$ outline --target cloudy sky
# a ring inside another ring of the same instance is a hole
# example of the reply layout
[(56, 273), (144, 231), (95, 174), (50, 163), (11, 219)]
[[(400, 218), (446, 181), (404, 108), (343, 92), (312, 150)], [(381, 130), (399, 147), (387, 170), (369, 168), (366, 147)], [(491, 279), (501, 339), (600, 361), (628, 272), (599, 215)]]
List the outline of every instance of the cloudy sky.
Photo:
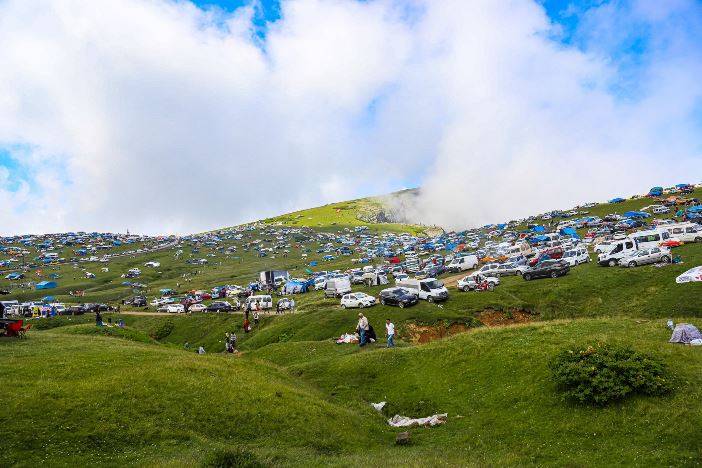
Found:
[(576, 203), (641, 192), (653, 186), (702, 180), (702, 3), (695, 0), (279, 0), (253, 1), (233, 0), (0, 0), (0, 234), (81, 230), (187, 233), (235, 224), (319, 204), (420, 186), (425, 189), (414, 214), (426, 221), (456, 228), (495, 222)]

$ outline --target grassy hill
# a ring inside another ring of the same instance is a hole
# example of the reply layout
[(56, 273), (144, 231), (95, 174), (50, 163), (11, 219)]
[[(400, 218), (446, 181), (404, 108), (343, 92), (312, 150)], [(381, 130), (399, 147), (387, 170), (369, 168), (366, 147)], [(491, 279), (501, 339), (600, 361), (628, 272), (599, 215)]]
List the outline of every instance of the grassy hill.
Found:
[[(501, 329), (484, 329), (425, 345), (388, 350), (314, 341), (272, 344), (240, 356), (209, 354), (202, 356), (157, 343), (143, 343), (130, 338), (84, 335), (85, 325), (61, 327), (33, 334), (30, 340), (16, 342), (0, 341), (0, 364), (6, 408), (0, 415), (3, 438), (0, 464), (33, 466), (47, 462), (54, 466), (95, 464), (126, 465), (199, 465), (221, 459), (260, 463), (252, 466), (289, 465), (293, 466), (382, 464), (390, 466), (465, 465), (635, 465), (694, 465), (700, 456), (698, 420), (702, 417), (702, 361), (699, 349), (667, 344), (668, 332), (662, 320), (645, 321), (617, 318), (553, 322)], [(557, 350), (566, 345), (594, 341), (623, 342), (662, 357), (675, 374), (675, 391), (670, 397), (640, 398), (600, 409), (578, 407), (561, 400), (547, 377), (546, 362)], [(450, 415), (445, 426), (412, 430), (412, 445), (402, 448), (392, 444), (398, 430), (388, 427), (384, 419), (394, 413), (423, 416), (444, 411)], [(373, 411), (369, 402), (389, 401), (384, 416)]]
[[(58, 466), (106, 465), (195, 466), (356, 466), (595, 465), (696, 465), (701, 459), (702, 349), (669, 344), (670, 331), (664, 326), (668, 317), (702, 326), (701, 290), (698, 284), (675, 284), (676, 275), (702, 262), (702, 244), (687, 244), (675, 250), (685, 263), (662, 267), (604, 268), (591, 263), (575, 267), (566, 277), (528, 282), (519, 277), (504, 278), (494, 292), (461, 293), (453, 286), (460, 275), (445, 276), (451, 299), (440, 305), (424, 302), (406, 309), (377, 306), (363, 310), (381, 337), (385, 318), (395, 321), (400, 338), (396, 349), (386, 350), (380, 342), (362, 349), (352, 345), (335, 345), (333, 338), (355, 329), (357, 310), (341, 310), (337, 299), (325, 299), (320, 291), (296, 296), (297, 310), (292, 314), (265, 317), (251, 334), (242, 333), (242, 314), (161, 315), (124, 313), (104, 316), (125, 321), (126, 328), (96, 327), (92, 315), (36, 320), (27, 340), (0, 339), (0, 367), (6, 407), (0, 414), (0, 466), (35, 466), (42, 463)], [(378, 209), (378, 199), (363, 199), (311, 209), (270, 219), (238, 240), (225, 238), (215, 245), (184, 240), (177, 248), (119, 256), (108, 262), (109, 272), (102, 272), (100, 263), (61, 264), (42, 268), (61, 275), (58, 288), (49, 292), (65, 302), (77, 302), (67, 291), (83, 288), (86, 302), (114, 302), (134, 293), (119, 275), (134, 267), (142, 267), (147, 296), (154, 297), (160, 288), (207, 289), (220, 284), (248, 284), (262, 269), (286, 269), (301, 277), (314, 261), (321, 270), (350, 269), (353, 256), (339, 256), (324, 262), (316, 233), (342, 233), (367, 224), (375, 232), (421, 232), (421, 226), (365, 223), (358, 214)], [(674, 393), (664, 397), (637, 397), (605, 408), (582, 407), (562, 400), (549, 377), (547, 363), (561, 348), (597, 342), (625, 344), (663, 359), (674, 378)], [(393, 443), (398, 430), (389, 427), (385, 420), (395, 414), (419, 417), (448, 412), (448, 422), (441, 427), (412, 429), (412, 444), (401, 447)], [(262, 257), (253, 246), (274, 246), (275, 234), (266, 230), (272, 224), (301, 229), (284, 256), (280, 250)], [(593, 216), (638, 209), (652, 201), (640, 198), (615, 205), (603, 204), (587, 209)], [(237, 332), (241, 355), (224, 354), (224, 332)], [(13, 290), (12, 298), (33, 299), (48, 294), (44, 291)], [(388, 401), (382, 415), (373, 410), (370, 402)], [(381, 287), (354, 286), (354, 290), (377, 294)], [(142, 266), (151, 259), (162, 263), (156, 270)], [(209, 260), (204, 266), (186, 262), (201, 258)], [(95, 280), (84, 279), (84, 270), (97, 274)], [(192, 352), (204, 345), (205, 356)], [(2, 278), (0, 289), (11, 284)]]

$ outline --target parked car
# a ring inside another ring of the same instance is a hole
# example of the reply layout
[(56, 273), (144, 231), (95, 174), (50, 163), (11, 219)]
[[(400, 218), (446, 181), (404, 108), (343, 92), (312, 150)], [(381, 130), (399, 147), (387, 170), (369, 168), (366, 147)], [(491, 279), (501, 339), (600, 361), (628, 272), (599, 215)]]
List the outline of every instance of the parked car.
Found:
[(75, 304), (71, 306), (69, 306), (66, 310), (66, 314), (75, 315), (83, 315), (86, 311), (84, 306), (83, 308), (83, 304)]
[(570, 267), (574, 267), (580, 264), (590, 262), (591, 260), (587, 248), (583, 247), (572, 249), (565, 252), (564, 253), (562, 258)]
[(225, 301), (215, 301), (217, 302), (213, 302), (205, 309), (209, 312), (229, 312), (233, 310), (233, 308), (230, 303), (229, 303)]
[(479, 268), (476, 272), (486, 276), (495, 276), (497, 272), (498, 274), (498, 269), (500, 265), (499, 263), (487, 263)]
[(633, 254), (623, 258), (619, 262), (621, 267), (634, 267), (642, 265), (662, 262), (665, 263), (669, 263), (673, 260), (669, 249), (655, 247), (655, 248), (639, 250), (634, 253)]
[(478, 258), (474, 255), (466, 255), (468, 256), (456, 257), (447, 265), (447, 269), (452, 272), (458, 272), (472, 269), (476, 267), (478, 263)]
[[(478, 285), (475, 279), (477, 275), (474, 273), (463, 278), (457, 282), (457, 288), (461, 291), (468, 292), (476, 289)], [(500, 279), (496, 276), (484, 276), (485, 279), (494, 287), (500, 284)]]
[(189, 312), (204, 312), (207, 308), (207, 306), (201, 303), (197, 303), (190, 305), (188, 309)]
[(430, 277), (431, 278), (417, 279), (407, 279), (396, 282), (397, 285), (408, 290), (414, 294), (420, 299), (426, 300), (429, 302), (442, 301), (448, 299), (448, 291), (442, 282), (434, 278)]
[(340, 304), (342, 308), (353, 308), (357, 307), (359, 308), (370, 307), (375, 305), (376, 301), (375, 297), (374, 297), (362, 292), (357, 292), (344, 295), (341, 300), (341, 304)]
[(147, 305), (147, 300), (145, 296), (135, 296), (132, 298), (124, 301), (124, 305), (130, 305), (134, 307), (146, 307)]
[(545, 260), (535, 266), (531, 267), (522, 274), (523, 278), (528, 281), (533, 279), (550, 277), (555, 278), (566, 275), (570, 269), (567, 262), (560, 260)]
[(401, 308), (414, 305), (418, 303), (418, 296), (405, 288), (397, 287), (386, 289), (380, 292), (380, 302), (384, 305), (395, 305)]
[(506, 276), (521, 275), (529, 268), (525, 265), (518, 265), (515, 263), (506, 263), (498, 266), (494, 276), (500, 277), (501, 276)]
[(184, 313), (185, 311), (185, 307), (181, 304), (168, 304), (167, 307), (167, 312), (172, 313)]

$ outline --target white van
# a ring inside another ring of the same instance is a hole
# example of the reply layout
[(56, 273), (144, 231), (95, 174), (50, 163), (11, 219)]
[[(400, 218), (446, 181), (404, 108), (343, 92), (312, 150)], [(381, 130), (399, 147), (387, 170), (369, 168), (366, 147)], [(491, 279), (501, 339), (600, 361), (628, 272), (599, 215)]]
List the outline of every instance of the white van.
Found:
[(269, 295), (256, 295), (250, 296), (246, 299), (246, 308), (248, 309), (249, 304), (255, 302), (259, 305), (257, 310), (264, 310), (271, 309), (273, 305), (272, 297)]
[(599, 265), (604, 266), (616, 266), (621, 258), (628, 256), (638, 250), (635, 240), (630, 238), (626, 238), (624, 239), (611, 241), (599, 255), (598, 260)]
[(679, 240), (683, 242), (702, 242), (702, 226), (692, 223), (686, 222), (688, 223), (676, 223), (663, 226), (662, 229), (667, 230), (671, 237)]
[(351, 283), (348, 277), (338, 277), (336, 278), (331, 278), (327, 280), (324, 293), (325, 297), (336, 297), (341, 298), (343, 295), (351, 292)]
[(457, 272), (469, 270), (475, 268), (478, 264), (478, 260), (477, 256), (473, 255), (466, 255), (468, 256), (457, 257), (452, 260), (447, 266), (448, 271)]
[(591, 260), (586, 247), (579, 247), (569, 250), (565, 251), (561, 259), (566, 262), (570, 267), (574, 267), (580, 264), (589, 262)]
[(421, 299), (427, 300), (429, 302), (442, 301), (448, 299), (448, 291), (442, 282), (434, 278), (426, 278), (421, 280), (409, 278), (396, 282), (396, 286), (407, 288), (414, 292)]
[(638, 249), (648, 249), (660, 246), (660, 243), (671, 238), (668, 231), (664, 228), (656, 228), (656, 229), (641, 231), (632, 233), (628, 237), (634, 240)]

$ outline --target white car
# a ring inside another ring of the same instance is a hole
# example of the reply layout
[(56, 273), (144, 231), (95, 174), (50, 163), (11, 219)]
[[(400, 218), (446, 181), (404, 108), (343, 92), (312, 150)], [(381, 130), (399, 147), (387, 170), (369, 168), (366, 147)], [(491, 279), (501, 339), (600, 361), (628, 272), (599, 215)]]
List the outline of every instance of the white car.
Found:
[(361, 292), (357, 292), (344, 295), (341, 299), (341, 308), (361, 308), (370, 307), (376, 304), (376, 298), (365, 293)]
[(673, 260), (669, 249), (656, 247), (655, 248), (639, 250), (633, 254), (622, 258), (619, 262), (620, 266), (625, 267), (634, 267), (647, 264), (660, 263), (658, 262), (669, 263)]
[(203, 312), (206, 310), (207, 306), (201, 303), (197, 303), (189, 306), (189, 312)]
[(592, 261), (586, 247), (581, 247), (565, 251), (561, 259), (566, 262), (570, 267), (574, 267), (580, 264)]
[(184, 313), (185, 309), (183, 305), (181, 304), (171, 304), (167, 305), (166, 311), (170, 313)]
[[(463, 278), (457, 282), (457, 288), (462, 291), (467, 292), (473, 290), (478, 286), (475, 280), (475, 273), (470, 275)], [(500, 280), (499, 277), (493, 276), (486, 276), (485, 279), (494, 287), (500, 284)]]

